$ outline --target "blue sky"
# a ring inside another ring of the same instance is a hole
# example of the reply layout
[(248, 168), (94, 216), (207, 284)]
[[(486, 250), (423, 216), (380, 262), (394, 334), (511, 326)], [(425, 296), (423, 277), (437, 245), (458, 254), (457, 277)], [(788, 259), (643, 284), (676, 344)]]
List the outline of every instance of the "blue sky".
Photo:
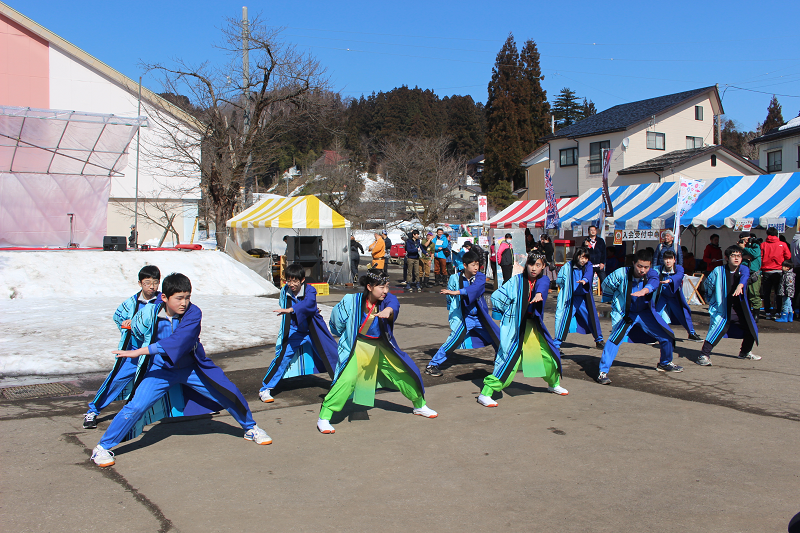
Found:
[[(353, 97), (402, 85), (434, 89), (438, 95), (467, 94), (484, 103), (493, 61), (510, 31), (519, 45), (534, 38), (539, 48), (548, 99), (565, 86), (594, 101), (599, 111), (618, 104), (720, 83), (726, 115), (748, 130), (764, 119), (771, 93), (777, 93), (786, 121), (800, 113), (800, 45), (798, 41), (799, 2), (793, 0), (750, 2), (739, 0), (695, 2), (532, 2), (425, 1), (381, 2), (346, 1), (240, 2), (199, 0), (191, 2), (113, 2), (83, 1), (79, 3), (49, 0), (5, 0), (10, 6), (133, 79), (140, 75), (139, 61), (160, 62), (179, 57), (194, 63), (219, 57), (213, 46), (225, 16), (241, 17), (241, 7), (246, 2), (251, 14), (260, 13), (269, 24), (284, 27), (284, 39), (310, 51), (326, 66), (334, 89)], [(157, 83), (146, 78), (144, 83), (158, 92)]]

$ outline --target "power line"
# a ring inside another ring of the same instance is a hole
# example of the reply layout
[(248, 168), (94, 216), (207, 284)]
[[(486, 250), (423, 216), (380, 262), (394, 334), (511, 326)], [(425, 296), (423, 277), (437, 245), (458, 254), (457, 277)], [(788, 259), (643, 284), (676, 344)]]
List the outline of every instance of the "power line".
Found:
[(780, 94), (771, 92), (757, 91), (757, 90), (738, 87), (736, 86), (728, 85), (728, 87), (735, 89), (747, 91), (764, 94), (778, 96), (787, 97), (800, 98), (800, 95), (794, 95)]

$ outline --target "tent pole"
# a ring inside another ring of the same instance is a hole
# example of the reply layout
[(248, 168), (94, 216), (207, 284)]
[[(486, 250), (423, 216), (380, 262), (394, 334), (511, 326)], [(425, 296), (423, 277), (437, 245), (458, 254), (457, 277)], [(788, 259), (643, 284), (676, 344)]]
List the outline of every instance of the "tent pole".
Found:
[[(137, 129), (137, 149), (135, 175), (135, 198), (134, 221), (134, 250), (138, 250), (138, 192), (139, 170), (140, 137), (141, 123)], [(141, 114), (141, 76), (139, 77), (138, 94), (138, 98), (137, 119)]]

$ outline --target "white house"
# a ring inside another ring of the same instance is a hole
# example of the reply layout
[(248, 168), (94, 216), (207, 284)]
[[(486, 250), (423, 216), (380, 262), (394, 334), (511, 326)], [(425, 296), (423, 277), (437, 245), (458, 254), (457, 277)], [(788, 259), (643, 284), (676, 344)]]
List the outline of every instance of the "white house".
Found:
[[(138, 116), (138, 83), (117, 71), (8, 6), (0, 1), (0, 105), (56, 110), (66, 110), (131, 117)], [(183, 243), (190, 239), (195, 225), (200, 195), (198, 170), (182, 164), (167, 162), (151, 154), (164, 152), (158, 148), (169, 127), (169, 134), (179, 138), (196, 137), (202, 125), (195, 119), (146, 88), (142, 87), (142, 115), (150, 115), (149, 127), (141, 129), (138, 189), (140, 212), (147, 205), (155, 218), (160, 214), (151, 207), (156, 200), (175, 216), (174, 225)], [(136, 137), (130, 144), (126, 167), (112, 176), (108, 206), (107, 235), (127, 236), (134, 218), (133, 206), (136, 195)], [(139, 243), (159, 237), (164, 230), (145, 220), (139, 215)], [(201, 160), (198, 143), (196, 148), (192, 148), (196, 161)], [(165, 126), (164, 117), (169, 117), (169, 126)]]
[(712, 86), (615, 106), (557, 131), (539, 140), (549, 144), (549, 166), (556, 196), (575, 196), (602, 185), (602, 157), (606, 150), (613, 149), (609, 173), (609, 184), (613, 186), (678, 180), (680, 176), (701, 179), (747, 174), (761, 174), (761, 168), (722, 147), (712, 146), (714, 137), (714, 116), (724, 113), (716, 86)]
[(777, 173), (796, 172), (800, 171), (800, 117), (796, 117), (783, 126), (772, 130), (761, 136), (752, 140), (749, 144), (756, 146), (759, 151), (759, 166), (766, 170), (769, 174)]

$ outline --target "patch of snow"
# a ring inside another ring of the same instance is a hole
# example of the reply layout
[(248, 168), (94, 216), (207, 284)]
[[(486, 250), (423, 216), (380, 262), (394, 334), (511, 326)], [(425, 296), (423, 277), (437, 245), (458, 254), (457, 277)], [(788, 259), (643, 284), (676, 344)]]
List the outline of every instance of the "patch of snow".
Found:
[(779, 130), (783, 130), (792, 128), (796, 127), (800, 127), (800, 116), (794, 118), (789, 121), (784, 125), (780, 127), (779, 126)]
[[(112, 319), (114, 311), (124, 298), (101, 297), (81, 299), (59, 297), (0, 300), (0, 377), (45, 374), (71, 374), (109, 371), (115, 362), (111, 351), (117, 349), (120, 333)], [(278, 299), (247, 296), (192, 294), (192, 300), (203, 312), (201, 341), (209, 355), (276, 342), (280, 322), (274, 311), (278, 306)], [(127, 283), (122, 288), (129, 297), (136, 289), (136, 284)], [(323, 317), (328, 321), (332, 307), (320, 305)], [(91, 277), (80, 277), (85, 281), (91, 281)]]
[(120, 252), (71, 250), (63, 251), (0, 252), (0, 299), (38, 299), (69, 298), (87, 303), (92, 299), (102, 299), (108, 297), (123, 298), (132, 294), (137, 286), (138, 272), (143, 266), (151, 264), (159, 268), (163, 277), (173, 272), (180, 272), (188, 276), (192, 282), (194, 295), (268, 296), (280, 292), (274, 285), (223, 252), (202, 250), (188, 252), (176, 251)]

